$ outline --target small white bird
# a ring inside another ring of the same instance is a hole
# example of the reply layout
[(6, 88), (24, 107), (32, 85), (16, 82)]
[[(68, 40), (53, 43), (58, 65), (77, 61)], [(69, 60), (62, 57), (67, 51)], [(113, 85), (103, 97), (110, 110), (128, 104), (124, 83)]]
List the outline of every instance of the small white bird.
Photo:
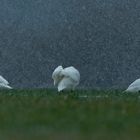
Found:
[(13, 88), (9, 86), (9, 82), (0, 75), (0, 88), (5, 89), (11, 89)]
[(80, 78), (80, 74), (78, 70), (72, 66), (62, 69), (64, 68), (62, 66), (58, 66), (54, 71), (52, 75), (52, 79), (54, 80), (54, 85), (58, 87), (58, 90), (59, 92), (65, 89), (70, 89), (74, 90), (77, 85), (79, 84)]
[(140, 79), (135, 80), (134, 82), (129, 85), (129, 87), (124, 91), (127, 92), (139, 92), (140, 90)]

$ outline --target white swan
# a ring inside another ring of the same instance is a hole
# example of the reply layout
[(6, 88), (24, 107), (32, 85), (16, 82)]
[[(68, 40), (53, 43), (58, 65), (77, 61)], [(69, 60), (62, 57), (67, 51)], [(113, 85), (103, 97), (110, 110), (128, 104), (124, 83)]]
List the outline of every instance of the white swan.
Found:
[(52, 75), (52, 77), (54, 81), (54, 85), (58, 87), (58, 90), (59, 92), (65, 89), (70, 89), (74, 90), (77, 85), (79, 84), (80, 78), (80, 74), (78, 70), (72, 66), (62, 69), (64, 68), (62, 66), (58, 66), (54, 71)]
[(124, 91), (127, 92), (139, 92), (140, 90), (140, 79), (135, 80), (134, 82), (129, 85), (129, 87)]
[(9, 82), (0, 75), (0, 88), (7, 89), (11, 89), (13, 88), (9, 86)]

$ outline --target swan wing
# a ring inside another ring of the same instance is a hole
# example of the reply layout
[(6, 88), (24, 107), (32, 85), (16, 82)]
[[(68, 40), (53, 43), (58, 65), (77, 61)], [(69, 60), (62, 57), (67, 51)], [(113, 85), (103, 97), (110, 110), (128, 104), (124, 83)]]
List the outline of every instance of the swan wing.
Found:
[(129, 87), (140, 87), (140, 79), (135, 80), (134, 82), (129, 85)]
[(3, 83), (0, 83), (0, 88), (5, 89), (11, 89), (13, 88), (8, 85)]
[(3, 83), (7, 85), (10, 83), (0, 75), (0, 83)]
[(61, 74), (66, 77), (68, 77), (72, 79), (74, 81), (79, 82), (80, 80), (80, 74), (78, 70), (71, 66), (72, 67), (68, 67), (62, 70)]
[(77, 87), (77, 82), (73, 81), (72, 79), (68, 77), (64, 77), (60, 82), (58, 85), (58, 91), (60, 91), (64, 89), (74, 89), (75, 87), (76, 85)]

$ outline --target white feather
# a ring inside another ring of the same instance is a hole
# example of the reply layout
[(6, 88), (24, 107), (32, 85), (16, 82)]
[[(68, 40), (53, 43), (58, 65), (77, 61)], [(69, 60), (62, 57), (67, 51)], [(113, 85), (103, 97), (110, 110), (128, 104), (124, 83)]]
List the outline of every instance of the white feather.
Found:
[(63, 68), (62, 66), (58, 66), (54, 71), (52, 75), (52, 77), (54, 81), (54, 85), (58, 87), (58, 91), (61, 91), (65, 89), (73, 89), (73, 91), (78, 84), (79, 84), (80, 78), (80, 74), (78, 70), (72, 66), (68, 67), (63, 69)]
[(63, 73), (60, 73), (66, 77), (68, 77), (72, 79), (73, 81), (78, 82), (80, 81), (80, 75), (79, 71), (72, 66), (66, 68), (61, 72)]
[(60, 75), (61, 71), (62, 73), (63, 67), (62, 66), (58, 66), (54, 71), (52, 75), (52, 79), (54, 80), (54, 85), (57, 86), (58, 84), (62, 79), (62, 77)]
[(135, 80), (133, 83), (132, 82), (129, 86), (125, 91), (128, 92), (139, 92), (140, 90), (140, 79)]
[(10, 83), (0, 75), (0, 83), (3, 83), (7, 85), (8, 84)]
[(8, 89), (12, 89), (13, 88), (9, 86), (9, 82), (0, 75), (0, 88)]
[(10, 86), (3, 83), (0, 83), (0, 88), (3, 89), (12, 89), (12, 87), (10, 87)]

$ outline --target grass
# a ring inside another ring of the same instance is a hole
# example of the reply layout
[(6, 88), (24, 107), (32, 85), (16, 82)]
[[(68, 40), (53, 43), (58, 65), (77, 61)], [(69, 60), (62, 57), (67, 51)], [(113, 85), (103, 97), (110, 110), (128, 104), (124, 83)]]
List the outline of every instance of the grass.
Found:
[(8, 91), (4, 90), (0, 91), (0, 139), (3, 140), (67, 140), (83, 140), (87, 139), (100, 140), (139, 140), (140, 138), (140, 94), (136, 93), (122, 93), (122, 91), (115, 90), (111, 91), (80, 90), (74, 92), (66, 91), (63, 93), (59, 94), (54, 90), (47, 90), (44, 89), (40, 90), (10, 90)]

